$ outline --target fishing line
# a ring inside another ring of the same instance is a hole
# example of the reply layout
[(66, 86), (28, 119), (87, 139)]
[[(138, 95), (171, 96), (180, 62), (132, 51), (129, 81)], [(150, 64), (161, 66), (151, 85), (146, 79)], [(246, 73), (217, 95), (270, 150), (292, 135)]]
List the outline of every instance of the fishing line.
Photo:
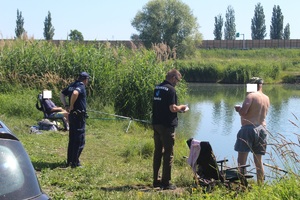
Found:
[[(145, 120), (135, 119), (135, 118), (119, 115), (103, 112), (95, 110), (87, 110), (87, 111), (96, 113), (101, 114), (112, 116), (116, 117), (117, 118), (125, 120), (129, 120), (129, 123), (127, 127), (126, 132), (127, 133), (132, 122), (135, 121), (144, 123), (148, 124), (152, 124), (149, 121)], [(117, 120), (119, 119), (105, 118), (91, 118), (93, 117), (89, 118), (90, 119), (108, 120)]]

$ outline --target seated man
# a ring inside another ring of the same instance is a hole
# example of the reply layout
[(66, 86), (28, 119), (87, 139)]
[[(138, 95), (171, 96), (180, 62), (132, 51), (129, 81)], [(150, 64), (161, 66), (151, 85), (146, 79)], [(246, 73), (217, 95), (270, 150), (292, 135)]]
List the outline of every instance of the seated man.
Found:
[(61, 107), (56, 106), (52, 100), (48, 98), (44, 98), (42, 102), (47, 114), (49, 117), (58, 118), (64, 117), (68, 123), (68, 117), (69, 113)]

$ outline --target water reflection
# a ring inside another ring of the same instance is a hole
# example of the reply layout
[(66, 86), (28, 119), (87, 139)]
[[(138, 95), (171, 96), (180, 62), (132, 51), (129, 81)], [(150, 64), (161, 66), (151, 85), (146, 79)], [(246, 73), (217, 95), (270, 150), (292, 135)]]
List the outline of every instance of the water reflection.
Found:
[[(185, 138), (193, 137), (198, 140), (210, 142), (218, 159), (226, 158), (235, 163), (237, 154), (233, 149), (237, 133), (240, 128), (240, 116), (234, 111), (234, 105), (238, 104), (242, 104), (246, 93), (246, 89), (245, 85), (232, 85), (210, 84), (189, 84), (189, 96), (185, 102), (180, 102), (189, 104), (190, 109), (189, 112), (179, 115), (179, 125), (177, 131), (178, 134), (182, 134)], [(271, 104), (266, 120), (268, 129), (272, 136), (268, 139), (271, 144), (273, 136), (275, 140), (279, 135), (290, 141), (299, 144), (298, 140), (299, 128), (292, 123), (300, 125), (297, 118), (295, 116), (300, 118), (300, 109), (297, 108), (300, 103), (300, 85), (264, 85), (263, 92), (269, 96)], [(268, 154), (264, 158), (264, 162), (270, 162), (272, 155), (272, 146), (268, 146), (267, 150)], [(299, 149), (293, 149), (296, 151), (299, 153)], [(249, 153), (251, 159), (253, 160)]]

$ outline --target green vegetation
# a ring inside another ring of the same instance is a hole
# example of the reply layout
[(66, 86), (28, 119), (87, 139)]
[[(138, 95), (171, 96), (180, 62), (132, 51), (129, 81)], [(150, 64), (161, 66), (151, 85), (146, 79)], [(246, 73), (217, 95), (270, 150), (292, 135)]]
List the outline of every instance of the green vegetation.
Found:
[(227, 8), (225, 16), (226, 19), (224, 27), (224, 39), (227, 40), (235, 40), (236, 36), (236, 30), (235, 17), (235, 13), (234, 9), (230, 4)]
[(24, 28), (24, 18), (22, 16), (22, 12), (17, 9), (17, 15), (16, 26), (15, 30), (16, 36), (16, 38), (21, 38), (24, 33), (26, 32)]
[[(173, 182), (179, 187), (174, 191), (162, 191), (151, 188), (152, 180), (152, 163), (153, 147), (152, 130), (136, 122), (131, 123), (127, 133), (129, 120), (104, 120), (105, 116), (92, 111), (87, 122), (86, 145), (81, 157), (81, 161), (84, 167), (75, 169), (63, 168), (66, 157), (68, 138), (68, 132), (53, 132), (43, 131), (43, 135), (29, 134), (29, 126), (36, 124), (43, 114), (34, 108), (36, 91), (27, 90), (0, 95), (0, 103), (5, 107), (1, 111), (1, 119), (17, 136), (23, 144), (29, 155), (35, 168), (43, 190), (53, 199), (147, 199), (241, 199), (298, 199), (300, 195), (299, 188), (299, 179), (296, 175), (277, 180), (259, 187), (251, 181), (251, 189), (244, 191), (231, 191), (222, 187), (217, 187), (212, 193), (206, 193), (200, 188), (194, 185), (192, 170), (183, 157), (189, 153), (183, 134), (177, 134), (175, 148), (175, 158), (173, 172)], [(18, 102), (21, 97), (27, 101)], [(30, 112), (25, 114), (22, 112)]]
[[(133, 43), (131, 50), (122, 45), (112, 47), (110, 43), (101, 43), (93, 42), (87, 44), (78, 42), (61, 42), (57, 44), (48, 41), (22, 40), (7, 41), (1, 40), (0, 45), (0, 93), (11, 92), (15, 90), (28, 88), (39, 91), (49, 89), (53, 91), (53, 96), (57, 98), (61, 89), (74, 80), (80, 71), (86, 71), (93, 76), (88, 87), (89, 96), (93, 97), (97, 103), (96, 109), (101, 110), (107, 106), (113, 107), (116, 114), (147, 120), (150, 120), (151, 104), (151, 99), (154, 86), (162, 81), (167, 70), (175, 67), (181, 71), (186, 82), (245, 83), (251, 76), (260, 76), (268, 83), (279, 83), (283, 82), (292, 83), (299, 81), (300, 72), (299, 68), (300, 58), (298, 49), (269, 49), (237, 50), (214, 49), (197, 51), (197, 57), (189, 60), (169, 60), (165, 57), (166, 45), (157, 45), (155, 50), (147, 50), (143, 48), (137, 48)], [(184, 82), (178, 86), (179, 97), (183, 99), (187, 91)]]
[[(292, 83), (299, 81), (300, 72), (299, 68), (300, 58), (298, 49), (268, 49), (238, 50), (213, 49), (209, 50), (198, 50), (196, 58), (185, 60), (169, 60), (165, 55), (165, 45), (157, 45), (155, 51), (138, 48), (132, 44), (131, 50), (122, 45), (113, 47), (108, 43), (96, 43), (63, 42), (56, 44), (46, 41), (24, 40), (5, 41), (1, 40), (0, 45), (0, 78), (1, 82), (0, 89), (1, 93), (9, 92), (19, 89), (29, 88), (40, 91), (44, 89), (49, 89), (53, 91), (53, 96), (56, 97), (63, 88), (72, 81), (80, 71), (86, 71), (91, 74), (92, 78), (88, 88), (89, 96), (96, 98), (98, 110), (103, 109), (107, 106), (114, 107), (114, 112), (121, 115), (148, 120), (150, 119), (151, 105), (151, 98), (154, 86), (163, 80), (167, 70), (175, 67), (181, 71), (186, 82), (245, 83), (251, 76), (260, 76), (268, 83), (279, 83), (283, 82)], [(178, 89), (180, 99), (185, 96), (186, 86), (183, 82)]]
[[(131, 23), (132, 26), (136, 29), (138, 33), (131, 36), (132, 40), (143, 41), (144, 45), (149, 49), (155, 44), (165, 43), (172, 52), (170, 56), (172, 58), (176, 57), (180, 58), (184, 58), (191, 55), (194, 55), (196, 48), (202, 41), (202, 36), (198, 29), (199, 25), (196, 18), (193, 16), (192, 11), (186, 4), (179, 0), (151, 0), (143, 7), (142, 11), (138, 11)], [(176, 56), (174, 55), (174, 51), (176, 51)]]
[(75, 29), (76, 30), (70, 30), (70, 34), (68, 35), (70, 38), (70, 40), (75, 41), (84, 41), (84, 38), (81, 32)]
[[(155, 52), (143, 49), (127, 49), (123, 46), (115, 47), (110, 47), (108, 43), (96, 43), (86, 44), (75, 42), (67, 42), (56, 45), (51, 42), (43, 41), (25, 40), (16, 40), (14, 41), (1, 41), (0, 50), (0, 78), (1, 82), (0, 89), (2, 93), (19, 89), (29, 88), (38, 90), (49, 89), (53, 91), (53, 96), (59, 96), (59, 92), (71, 82), (82, 71), (87, 71), (92, 77), (88, 87), (89, 96), (94, 96), (97, 100), (98, 104), (96, 108), (100, 110), (106, 106), (115, 106), (115, 110), (117, 114), (124, 115), (136, 118), (149, 119), (151, 106), (150, 105), (154, 86), (163, 80), (167, 70), (172, 67), (172, 63), (164, 63), (157, 61)], [(181, 84), (178, 91), (184, 91), (185, 84)]]
[(50, 11), (48, 11), (48, 14), (45, 19), (44, 24), (44, 38), (47, 40), (52, 40), (53, 38), (55, 29), (52, 24), (52, 20)]
[(262, 5), (260, 4), (262, 3), (257, 3), (255, 6), (254, 15), (252, 19), (251, 20), (251, 34), (252, 40), (264, 40), (267, 35), (266, 31), (265, 18), (264, 10)]
[(300, 61), (300, 49), (262, 49), (240, 50), (214, 49), (208, 49), (204, 50), (202, 49), (198, 51), (198, 57), (190, 60), (180, 60), (175, 63), (175, 66), (181, 70), (186, 81), (191, 82), (200, 82), (241, 83), (245, 83), (253, 76), (258, 76), (263, 78), (266, 83), (295, 83), (300, 75), (299, 65)]
[(281, 9), (279, 5), (274, 5), (272, 15), (270, 30), (270, 38), (273, 39), (283, 39), (283, 21), (284, 17), (282, 13)]

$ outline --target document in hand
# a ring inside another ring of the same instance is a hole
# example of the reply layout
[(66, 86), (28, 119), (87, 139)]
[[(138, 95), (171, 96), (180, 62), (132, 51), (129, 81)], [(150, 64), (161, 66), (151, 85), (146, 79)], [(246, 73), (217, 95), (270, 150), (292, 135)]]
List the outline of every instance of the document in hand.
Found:
[(186, 108), (184, 111), (185, 112), (189, 110), (189, 107), (187, 105)]

